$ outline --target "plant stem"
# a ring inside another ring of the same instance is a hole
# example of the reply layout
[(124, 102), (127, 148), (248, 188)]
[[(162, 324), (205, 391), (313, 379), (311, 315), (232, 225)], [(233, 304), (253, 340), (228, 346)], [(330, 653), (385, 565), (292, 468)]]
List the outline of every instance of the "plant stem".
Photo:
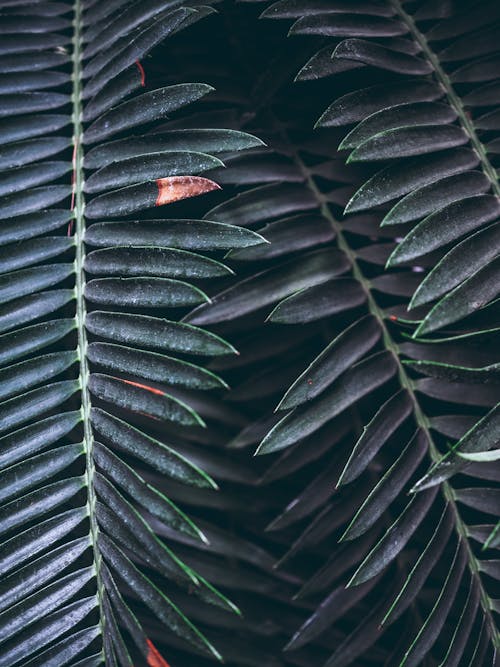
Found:
[(100, 611), (99, 620), (102, 635), (104, 629), (103, 584), (100, 573), (101, 557), (97, 543), (99, 530), (96, 518), (96, 496), (93, 482), (95, 471), (93, 452), (94, 441), (90, 420), (91, 401), (88, 386), (89, 371), (87, 359), (87, 338), (85, 326), (86, 309), (85, 298), (85, 275), (84, 271), (85, 253), (84, 238), (85, 230), (83, 184), (84, 179), (82, 137), (83, 132), (81, 118), (82, 113), (81, 100), (81, 41), (82, 10), (80, 0), (75, 0), (73, 26), (73, 91), (72, 95), (73, 111), (73, 198), (75, 222), (75, 269), (76, 317), (78, 341), (77, 343), (80, 363), (81, 407), (83, 430), (83, 439), (86, 456), (87, 508), (89, 513), (90, 539), (93, 551), (97, 585), (97, 597)]
[(456, 112), (460, 123), (480, 160), (483, 172), (490, 181), (495, 195), (500, 198), (500, 186), (495, 169), (488, 158), (487, 151), (477, 134), (473, 121), (467, 113), (460, 97), (455, 90), (449, 76), (443, 68), (437, 55), (431, 48), (425, 36), (418, 28), (412, 16), (403, 9), (399, 0), (390, 0), (391, 5), (408, 28), (411, 35), (421, 49), (423, 54), (433, 67), (435, 77), (446, 93), (450, 105)]
[[(400, 359), (398, 345), (393, 339), (387, 327), (384, 311), (378, 305), (371, 291), (370, 281), (365, 277), (358, 263), (356, 254), (347, 241), (345, 237), (341, 226), (331, 213), (327, 200), (317, 186), (307, 167), (297, 151), (293, 148), (295, 161), (306, 179), (307, 184), (314, 194), (318, 201), (322, 215), (328, 220), (336, 233), (338, 246), (349, 258), (351, 262), (353, 275), (359, 282), (366, 294), (369, 312), (377, 319), (381, 328), (384, 345), (394, 355), (398, 368), (398, 376), (401, 386), (406, 389), (413, 404), (415, 420), (424, 433), (429, 444), (429, 452), (432, 462), (439, 461), (441, 455), (433, 439), (428, 421), (419, 404), (414, 388), (413, 383)], [(467, 554), (469, 568), (472, 575), (477, 581), (479, 587), (482, 607), (490, 629), (490, 633), (495, 647), (500, 646), (499, 635), (491, 610), (491, 603), (488, 595), (483, 586), (477, 561), (468, 540), (466, 525), (462, 519), (455, 501), (453, 490), (450, 484), (446, 481), (441, 484), (442, 492), (454, 515), (457, 534), (464, 544)]]

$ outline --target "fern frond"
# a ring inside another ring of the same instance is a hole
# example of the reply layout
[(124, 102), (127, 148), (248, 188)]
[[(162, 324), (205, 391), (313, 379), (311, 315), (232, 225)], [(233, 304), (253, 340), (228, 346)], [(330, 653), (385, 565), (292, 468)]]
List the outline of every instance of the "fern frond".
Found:
[[(4, 579), (0, 595), (0, 664), (120, 664), (166, 665), (133, 608), (137, 600), (196, 653), (221, 659), (220, 653), (183, 611), (182, 590), (213, 608), (232, 614), (238, 609), (177, 554), (174, 543), (177, 534), (205, 546), (209, 539), (169, 494), (168, 484), (214, 490), (218, 484), (196, 464), (196, 451), (185, 454), (176, 443), (183, 433), (203, 427), (212, 402), (203, 393), (228, 387), (223, 380), (205, 367), (207, 358), (236, 352), (222, 337), (179, 321), (189, 307), (208, 300), (204, 285), (232, 273), (225, 263), (207, 252), (249, 247), (264, 242), (261, 236), (244, 228), (203, 221), (191, 199), (221, 189), (216, 182), (199, 174), (224, 165), (215, 155), (261, 145), (261, 141), (241, 131), (206, 126), (182, 128), (187, 109), (214, 90), (206, 84), (177, 82), (161, 87), (151, 86), (148, 53), (213, 12), (211, 8), (182, 7), (179, 2), (79, 2), (74, 3), (2, 3), (2, 31), (9, 33), (0, 46), (2, 140), (0, 186), (0, 326), (1, 334), (0, 407), (2, 572)], [(182, 129), (157, 130), (174, 113)]]

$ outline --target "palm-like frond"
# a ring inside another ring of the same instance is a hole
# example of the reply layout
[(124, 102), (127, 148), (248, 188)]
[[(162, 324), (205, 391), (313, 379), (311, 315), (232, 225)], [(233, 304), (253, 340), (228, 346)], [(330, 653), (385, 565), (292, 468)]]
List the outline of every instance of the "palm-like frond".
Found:
[[(218, 17), (210, 8), (164, 0), (29, 4), (0, 0), (0, 114), (0, 310), (0, 486), (1, 568), (5, 575), (0, 590), (0, 665), (166, 665), (174, 667), (203, 667), (222, 655), (230, 667), (338, 665), (494, 665), (498, 657), (498, 324), (497, 280), (498, 232), (497, 133), (495, 3), (420, 3), (287, 0), (272, 4), (220, 2)], [(281, 21), (254, 21), (265, 6), (265, 17), (296, 21), (287, 41)]]
[[(137, 658), (150, 665), (166, 665), (135, 614), (133, 602), (140, 601), (160, 622), (202, 654), (220, 658), (219, 652), (186, 616), (179, 601), (182, 589), (213, 607), (235, 613), (236, 607), (172, 550), (167, 529), (204, 545), (208, 540), (200, 529), (168, 495), (164, 480), (196, 489), (217, 489), (216, 482), (174, 443), (184, 433), (205, 425), (204, 416), (211, 408), (203, 392), (224, 389), (224, 380), (204, 367), (207, 358), (236, 352), (223, 338), (179, 321), (189, 307), (208, 300), (202, 285), (230, 274), (230, 269), (211, 252), (251, 246), (264, 240), (249, 230), (202, 220), (196, 205), (178, 203), (174, 216), (162, 213), (169, 205), (219, 189), (218, 183), (199, 175), (224, 163), (215, 155), (260, 145), (261, 141), (243, 132), (216, 128), (162, 129), (159, 124), (176, 112), (178, 118), (213, 89), (204, 83), (182, 83), (153, 88), (148, 80), (148, 52), (211, 13), (211, 8), (181, 7), (179, 2), (79, 3), (2, 3), (1, 84), (0, 112), (5, 119), (1, 131), (0, 218), (1, 444), (1, 564), (0, 665), (49, 665), (86, 664), (132, 665)], [(162, 422), (176, 429), (170, 435), (157, 426)]]
[[(468, 453), (488, 451), (498, 442), (497, 306), (498, 182), (496, 177), (494, 97), (476, 97), (476, 81), (453, 76), (453, 63), (460, 59), (460, 70), (494, 78), (494, 70), (478, 66), (496, 49), (488, 13), (451, 8), (441, 24), (430, 3), (414, 15), (396, 3), (325, 3), (282, 1), (265, 10), (265, 17), (296, 19), (290, 33), (309, 36), (294, 47), (297, 52), (321, 47), (300, 72), (297, 95), (279, 88), (269, 96), (274, 106), (256, 118), (256, 131), (281, 154), (280, 183), (262, 185), (214, 209), (208, 217), (258, 229), (272, 244), (229, 253), (247, 277), (196, 308), (185, 320), (198, 326), (215, 326), (244, 351), (237, 364), (247, 380), (229, 396), (251, 405), (255, 421), (229, 444), (236, 449), (260, 443), (258, 452), (277, 455), (261, 482), (266, 498), (281, 481), (291, 484), (286, 508), (267, 526), (288, 548), (279, 564), (310, 573), (297, 597), (317, 607), (287, 643), (287, 656), (300, 664), (300, 650), (326, 638), (334, 623), (351, 627), (324, 662), (328, 667), (369, 662), (374, 644), (386, 652), (375, 664), (496, 664), (499, 638), (495, 618), (494, 546), (497, 532), (491, 518), (498, 516), (498, 468), (467, 460)], [(255, 99), (269, 94), (273, 73), (293, 61), (288, 52), (272, 64), (255, 89)], [(306, 130), (304, 120), (322, 114), (317, 102), (332, 96), (332, 89), (339, 96), (320, 117), (315, 134)], [(268, 403), (281, 394), (274, 416)], [(340, 221), (344, 207), (352, 215)]]

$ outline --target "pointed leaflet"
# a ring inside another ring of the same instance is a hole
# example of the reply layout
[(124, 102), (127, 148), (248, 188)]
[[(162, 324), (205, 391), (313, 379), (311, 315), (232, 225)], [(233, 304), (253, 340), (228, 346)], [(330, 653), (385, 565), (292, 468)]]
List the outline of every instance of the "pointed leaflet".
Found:
[(377, 578), (353, 589), (342, 586), (336, 588), (320, 603), (315, 611), (294, 634), (286, 646), (284, 650), (289, 651), (295, 650), (311, 642), (319, 635), (329, 628), (363, 598), (373, 587), (377, 582)]
[(311, 15), (322, 14), (337, 14), (348, 13), (389, 17), (394, 15), (392, 8), (382, 3), (366, 2), (361, 2), (357, 1), (353, 3), (349, 0), (278, 0), (262, 12), (261, 18), (280, 19), (295, 18), (299, 18), (307, 13)]
[(269, 259), (286, 255), (303, 250), (312, 249), (334, 239), (335, 233), (332, 227), (324, 217), (311, 215), (299, 215), (277, 220), (260, 228), (260, 232), (268, 242), (259, 246), (232, 250), (228, 255), (229, 259), (244, 262), (263, 259)]
[(94, 120), (110, 109), (115, 106), (131, 93), (138, 89), (143, 85), (143, 75), (136, 63), (131, 66), (106, 83), (103, 88), (90, 99), (84, 106), (82, 114), (82, 120), (87, 123)]
[(500, 225), (496, 223), (470, 236), (452, 248), (434, 267), (425, 277), (412, 298), (409, 308), (420, 306), (441, 296), (458, 285), (496, 257), (499, 253), (500, 239)]
[(207, 153), (211, 155), (242, 150), (263, 145), (262, 141), (254, 136), (237, 130), (215, 129), (180, 129), (165, 132), (132, 137), (101, 144), (86, 152), (84, 159), (84, 166), (90, 169), (100, 168), (111, 163), (155, 152), (176, 151), (191, 151)]
[(83, 140), (86, 144), (95, 143), (127, 129), (166, 117), (170, 113), (201, 98), (213, 90), (211, 86), (204, 84), (180, 84), (163, 88), (149, 92), (125, 102), (111, 109), (91, 124), (84, 132)]
[(466, 645), (469, 640), (479, 605), (480, 599), (478, 587), (475, 579), (471, 577), (468, 595), (454, 633), (447, 651), (439, 667), (457, 667), (463, 655)]
[(129, 186), (100, 195), (91, 201), (86, 208), (86, 214), (88, 218), (106, 218), (131, 214), (147, 208), (161, 206), (192, 197), (198, 196), (221, 188), (218, 184), (208, 179), (194, 176), (177, 176), (161, 178), (134, 185)]
[(167, 176), (171, 177), (181, 175), (195, 174), (211, 169), (224, 166), (220, 159), (204, 153), (189, 151), (162, 151), (133, 157), (117, 162), (113, 162), (93, 173), (86, 179), (84, 187), (85, 192), (93, 193), (125, 186)]
[(212, 298), (210, 303), (199, 307), (186, 317), (185, 321), (200, 325), (210, 324), (242, 316), (271, 304), (294, 292), (308, 286), (320, 284), (332, 277), (349, 269), (349, 262), (346, 256), (339, 251), (333, 249), (325, 251), (319, 251), (302, 257), (299, 263), (295, 260), (263, 272), (239, 282)]
[(207, 389), (227, 386), (221, 378), (200, 366), (157, 353), (140, 350), (110, 343), (93, 342), (88, 346), (87, 356), (91, 362), (110, 370), (121, 373), (127, 373), (157, 382), (197, 389)]
[(417, 57), (389, 49), (372, 42), (360, 39), (346, 39), (339, 44), (335, 49), (332, 57), (335, 59), (346, 59), (358, 61), (364, 64), (380, 68), (387, 71), (396, 72), (410, 76), (429, 74), (432, 70), (432, 65), (427, 61)]
[(437, 639), (446, 619), (448, 613), (455, 600), (467, 560), (465, 548), (459, 541), (455, 555), (442, 589), (432, 609), (411, 645), (401, 661), (401, 667), (418, 667)]
[(466, 148), (456, 148), (434, 154), (417, 157), (405, 162), (405, 166), (403, 170), (400, 163), (390, 165), (378, 172), (364, 183), (351, 198), (346, 207), (345, 213), (351, 213), (368, 209), (392, 200), (451, 175), (466, 172), (479, 164), (479, 157), (472, 151)]
[(468, 138), (462, 128), (451, 125), (428, 125), (426, 126), (411, 126), (392, 129), (381, 132), (359, 144), (349, 156), (347, 163), (374, 160), (382, 160), (421, 155), (460, 146), (468, 142)]
[(423, 187), (407, 195), (390, 210), (383, 219), (381, 225), (387, 225), (400, 224), (418, 219), (436, 211), (451, 203), (468, 197), (485, 193), (489, 190), (491, 183), (483, 173), (478, 171), (470, 171), (463, 174), (454, 175), (440, 180), (432, 184)]
[(125, 9), (117, 15), (113, 15), (111, 20), (102, 26), (97, 22), (99, 30), (97, 35), (93, 36), (83, 51), (82, 58), (87, 60), (97, 53), (111, 46), (120, 38), (166, 9), (180, 3), (176, 0), (165, 2), (165, 0), (147, 0), (139, 5), (133, 4)]
[(296, 407), (301, 404), (314, 398), (332, 383), (341, 373), (358, 360), (375, 345), (381, 333), (377, 323), (370, 315), (357, 321), (331, 341), (321, 353), (299, 377), (287, 391), (277, 408), (282, 410)]
[(107, 413), (99, 408), (91, 408), (91, 420), (94, 427), (104, 440), (120, 451), (133, 456), (149, 465), (154, 469), (175, 480), (195, 486), (217, 488), (215, 483), (193, 463), (171, 448), (118, 418)]
[(456, 113), (449, 105), (436, 102), (418, 102), (414, 104), (403, 104), (389, 107), (370, 115), (353, 128), (340, 143), (339, 150), (354, 148), (370, 138), (383, 131), (393, 128), (412, 125), (434, 125), (451, 123), (456, 117)]
[(99, 538), (100, 542), (100, 548), (109, 567), (120, 576), (124, 583), (136, 593), (145, 605), (149, 607), (160, 621), (169, 627), (177, 634), (187, 639), (208, 655), (220, 659), (219, 654), (185, 617), (169, 598), (164, 595), (154, 584), (137, 569), (121, 550), (117, 548), (109, 538), (101, 534)]
[(385, 37), (405, 34), (407, 30), (405, 26), (398, 21), (384, 17), (374, 16), (367, 17), (354, 14), (313, 14), (308, 17), (307, 13), (303, 18), (298, 19), (290, 29), (289, 34), (299, 34), (329, 36), (380, 37)]
[(382, 624), (390, 624), (400, 617), (417, 596), (424, 585), (430, 573), (435, 566), (449, 541), (453, 528), (453, 524), (450, 506), (446, 505), (429, 540), (423, 549), (409, 573), (402, 587), (396, 595), (391, 597), (391, 601), (386, 614), (382, 620)]
[(307, 62), (298, 73), (295, 78), (297, 82), (302, 81), (315, 80), (333, 75), (342, 72), (365, 67), (365, 64), (352, 60), (332, 59), (332, 46), (327, 46), (319, 51), (307, 61)]
[(377, 412), (364, 428), (363, 432), (354, 447), (347, 463), (337, 483), (337, 487), (351, 482), (361, 475), (385, 443), (412, 412), (413, 406), (411, 399), (406, 391), (401, 390), (380, 407)]
[(303, 289), (281, 301), (269, 315), (268, 320), (276, 323), (285, 324), (307, 323), (316, 320), (357, 307), (364, 303), (367, 295), (357, 280), (350, 278), (341, 278), (336, 280), (331, 280), (318, 286)]
[(91, 77), (85, 84), (81, 94), (84, 99), (95, 96), (112, 79), (136, 62), (141, 60), (153, 48), (184, 23), (189, 16), (194, 14), (200, 18), (205, 14), (201, 11), (197, 12), (188, 8), (179, 8), (162, 16), (144, 29), (139, 28), (134, 31), (132, 39), (130, 35), (126, 35), (109, 48), (96, 55), (90, 62), (84, 64), (82, 74), (84, 78)]
[(117, 342), (138, 345), (148, 348), (163, 350), (169, 350), (203, 356), (234, 353), (235, 349), (221, 338), (207, 331), (191, 325), (149, 316), (99, 311), (93, 311), (87, 316), (86, 327), (92, 333)]
[[(131, 276), (146, 276), (200, 279), (224, 276), (233, 273), (231, 269), (222, 263), (199, 254), (173, 248), (140, 246), (136, 247), (115, 246), (91, 252), (85, 257), (85, 268), (88, 273), (95, 274), (126, 277)], [(0, 268), (2, 261), (0, 253)]]
[(359, 508), (341, 538), (342, 541), (356, 538), (368, 530), (388, 508), (391, 502), (398, 496), (426, 453), (427, 440), (421, 431), (417, 431), (405, 447), (400, 455), (387, 470), (370, 492), (363, 503)]
[(111, 278), (95, 279), (88, 282), (85, 288), (85, 294), (89, 302), (95, 303), (101, 306), (111, 306), (126, 307), (132, 302), (135, 307), (154, 308), (172, 308), (192, 306), (209, 301), (208, 296), (201, 290), (185, 282), (168, 278), (150, 277), (144, 277), (120, 278)]
[[(198, 580), (192, 571), (187, 566), (183, 564), (165, 543), (157, 537), (149, 524), (132, 504), (116, 488), (103, 474), (96, 472), (95, 477), (95, 486), (97, 495), (100, 500), (104, 504), (100, 515), (104, 528), (113, 535), (119, 536), (122, 531), (138, 542), (148, 555), (153, 558), (154, 568), (170, 578), (178, 584), (183, 586), (191, 583), (197, 586)], [(108, 516), (111, 521), (106, 521)]]
[(433, 101), (443, 97), (443, 92), (437, 84), (416, 79), (408, 82), (396, 84), (383, 84), (346, 94), (332, 103), (317, 122), (317, 127), (326, 127), (347, 125), (359, 121), (376, 112), (391, 106), (402, 104)]
[(415, 332), (415, 336), (429, 333), (470, 315), (486, 305), (496, 297), (500, 290), (500, 258), (496, 257), (490, 264), (485, 266), (456, 287), (439, 301), (426, 316)]
[(288, 214), (317, 208), (317, 202), (312, 192), (305, 185), (301, 186), (291, 183), (271, 183), (241, 193), (217, 206), (206, 213), (204, 218), (209, 220), (240, 225), (244, 227), (253, 225), (262, 221)]
[(418, 224), (411, 231), (397, 247), (391, 255), (387, 263), (388, 266), (394, 266), (412, 260), (444, 246), (489, 222), (496, 219), (500, 213), (500, 204), (495, 196), (488, 195), (480, 195), (465, 198), (450, 204), (431, 214)]
[(177, 219), (173, 220), (156, 220), (97, 223), (86, 230), (85, 239), (92, 246), (103, 247), (124, 245), (141, 247), (172, 246), (183, 249), (192, 250), (206, 250), (229, 249), (236, 247), (245, 247), (257, 245), (265, 242), (264, 238), (255, 232), (234, 225), (201, 220)]
[(403, 548), (426, 516), (431, 507), (438, 489), (430, 489), (410, 500), (402, 512), (362, 562), (348, 583), (348, 586), (356, 586), (375, 576), (390, 564)]
[(328, 390), (319, 397), (293, 410), (273, 427), (257, 449), (258, 454), (270, 453), (289, 446), (298, 440), (318, 430), (321, 426), (358, 400), (378, 387), (392, 377), (396, 370), (395, 360), (389, 352), (382, 352), (358, 363), (349, 370)]
[(455, 490), (454, 494), (457, 500), (467, 506), (477, 510), (483, 512), (497, 516), (500, 502), (500, 491), (496, 488), (484, 488), (463, 488)]
[(428, 376), (446, 380), (453, 381), (464, 384), (500, 384), (500, 364), (493, 364), (485, 367), (479, 368), (458, 366), (450, 364), (436, 362), (414, 361), (404, 360), (403, 363)]
[(105, 446), (96, 442), (94, 446), (94, 456), (97, 464), (103, 472), (133, 498), (133, 500), (141, 505), (149, 512), (160, 518), (168, 525), (201, 541), (207, 541), (201, 532), (189, 518), (166, 497), (159, 491), (149, 484), (130, 466), (125, 463), (115, 454)]
[(89, 389), (95, 396), (104, 401), (118, 407), (159, 419), (168, 420), (185, 425), (204, 425), (203, 421), (193, 409), (178, 399), (161, 390), (138, 383), (127, 380), (118, 379), (104, 374), (92, 373), (89, 379)]

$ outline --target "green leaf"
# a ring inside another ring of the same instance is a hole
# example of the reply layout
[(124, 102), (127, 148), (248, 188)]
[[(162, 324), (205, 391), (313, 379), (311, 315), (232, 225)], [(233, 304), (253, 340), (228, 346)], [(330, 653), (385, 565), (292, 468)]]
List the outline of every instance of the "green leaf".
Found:
[(260, 445), (256, 453), (261, 454), (273, 452), (289, 446), (298, 440), (316, 431), (324, 424), (365, 395), (388, 380), (394, 373), (396, 369), (395, 362), (391, 354), (385, 352), (374, 355), (352, 367), (342, 379), (316, 399), (294, 409), (274, 426)]
[(398, 496), (421, 461), (426, 451), (427, 442), (423, 432), (417, 432), (410, 440), (400, 455), (388, 469), (373, 488), (357, 511), (341, 538), (341, 541), (354, 539), (368, 530), (387, 509), (390, 503)]
[(369, 553), (348, 582), (347, 586), (358, 586), (378, 574), (394, 560), (404, 547), (425, 517), (435, 498), (437, 489), (432, 489), (411, 499), (401, 513)]
[(497, 296), (499, 291), (498, 280), (500, 265), (500, 258), (497, 258), (453, 289), (450, 293), (445, 296), (435, 305), (424, 319), (415, 332), (416, 336), (429, 333), (459, 320), (471, 314), (488, 303)]
[(277, 410), (283, 410), (296, 407), (316, 397), (335, 381), (339, 375), (357, 361), (375, 345), (380, 336), (380, 330), (375, 320), (370, 317), (365, 317), (353, 324), (331, 341), (291, 386), (278, 405)]

